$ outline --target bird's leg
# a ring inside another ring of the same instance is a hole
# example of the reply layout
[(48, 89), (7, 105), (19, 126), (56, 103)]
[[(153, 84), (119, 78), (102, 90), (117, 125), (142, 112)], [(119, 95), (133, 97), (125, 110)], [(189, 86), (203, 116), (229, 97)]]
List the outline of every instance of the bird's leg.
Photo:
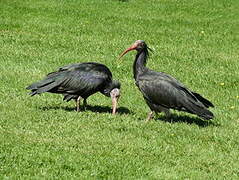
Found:
[(83, 108), (85, 111), (87, 104), (87, 100), (85, 98), (83, 101)]
[(164, 111), (165, 114), (167, 118), (170, 118), (171, 116), (170, 109), (169, 111), (168, 109)]
[(77, 112), (81, 111), (80, 110), (80, 101), (82, 98), (83, 97), (79, 96), (76, 101)]
[(154, 111), (150, 111), (148, 114), (147, 119), (146, 117), (146, 122), (147, 122), (152, 119), (153, 115), (154, 115), (153, 112)]
[(164, 110), (165, 116), (166, 114), (166, 119), (170, 120), (172, 122), (170, 110), (169, 109), (165, 109), (167, 110)]

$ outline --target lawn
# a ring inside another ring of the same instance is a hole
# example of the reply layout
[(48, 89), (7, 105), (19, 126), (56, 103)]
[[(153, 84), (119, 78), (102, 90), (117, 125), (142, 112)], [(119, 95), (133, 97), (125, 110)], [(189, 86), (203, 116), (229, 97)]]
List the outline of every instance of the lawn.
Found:
[[(235, 0), (149, 0), (20, 0), (1, 0), (0, 5), (0, 88), (0, 179), (187, 179), (239, 179), (239, 56), (239, 13), (238, 9), (239, 1)], [(210, 109), (216, 117), (208, 122), (198, 119), (196, 116), (181, 112), (173, 111), (173, 122), (166, 122), (163, 114), (158, 116), (148, 123), (144, 121), (149, 110), (140, 93), (134, 83), (132, 68), (135, 52), (128, 53), (121, 61), (117, 60), (120, 53), (138, 39), (143, 39), (154, 51), (151, 55), (147, 65), (152, 69), (165, 72), (175, 77), (192, 90), (197, 91), (214, 103), (215, 108)], [(39, 96), (30, 97), (25, 87), (32, 83), (41, 79), (48, 73), (69, 63), (94, 61), (106, 64), (111, 70), (115, 79), (121, 80), (122, 88), (122, 94), (117, 115), (111, 115), (111, 100), (98, 93), (89, 97), (87, 111), (76, 113), (74, 102), (62, 102), (62, 96), (46, 93)]]

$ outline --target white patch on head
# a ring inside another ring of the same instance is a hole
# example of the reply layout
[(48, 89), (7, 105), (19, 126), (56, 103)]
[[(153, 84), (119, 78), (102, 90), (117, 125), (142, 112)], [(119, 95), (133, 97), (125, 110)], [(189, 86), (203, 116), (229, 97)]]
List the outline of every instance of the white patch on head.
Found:
[(144, 47), (145, 41), (141, 40), (137, 40), (137, 42), (136, 40), (134, 44), (137, 48), (135, 49), (142, 49)]
[(139, 44), (140, 43), (144, 43), (144, 41), (142, 40), (136, 40), (135, 44), (136, 43)]
[(110, 93), (111, 97), (119, 97), (120, 95), (120, 89), (116, 88), (113, 89), (113, 91), (112, 89)]

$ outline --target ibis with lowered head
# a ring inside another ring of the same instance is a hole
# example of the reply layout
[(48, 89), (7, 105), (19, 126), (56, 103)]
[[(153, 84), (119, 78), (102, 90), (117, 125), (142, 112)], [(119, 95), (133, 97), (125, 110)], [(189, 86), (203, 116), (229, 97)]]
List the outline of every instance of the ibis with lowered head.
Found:
[(54, 72), (49, 73), (44, 79), (30, 85), (25, 89), (31, 90), (30, 95), (33, 96), (37, 94), (45, 93), (45, 92), (61, 94), (64, 96), (63, 100), (69, 101), (73, 98), (76, 102), (77, 111), (80, 111), (80, 102), (83, 98), (83, 107), (85, 107), (87, 103), (86, 101), (88, 97), (97, 92), (100, 92), (107, 97), (111, 97), (112, 101), (112, 114), (116, 114), (117, 102), (120, 96), (120, 85), (119, 81), (112, 79), (112, 74), (108, 67), (102, 64), (94, 62), (86, 62), (82, 63), (79, 63), (67, 65), (63, 67), (59, 68), (59, 70)]

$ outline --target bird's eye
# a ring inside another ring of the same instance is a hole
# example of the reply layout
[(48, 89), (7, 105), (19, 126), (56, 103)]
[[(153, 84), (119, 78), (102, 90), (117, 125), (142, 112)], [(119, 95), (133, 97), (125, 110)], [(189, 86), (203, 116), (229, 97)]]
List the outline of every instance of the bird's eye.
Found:
[(142, 49), (143, 48), (142, 44), (139, 44), (138, 47), (140, 49)]

